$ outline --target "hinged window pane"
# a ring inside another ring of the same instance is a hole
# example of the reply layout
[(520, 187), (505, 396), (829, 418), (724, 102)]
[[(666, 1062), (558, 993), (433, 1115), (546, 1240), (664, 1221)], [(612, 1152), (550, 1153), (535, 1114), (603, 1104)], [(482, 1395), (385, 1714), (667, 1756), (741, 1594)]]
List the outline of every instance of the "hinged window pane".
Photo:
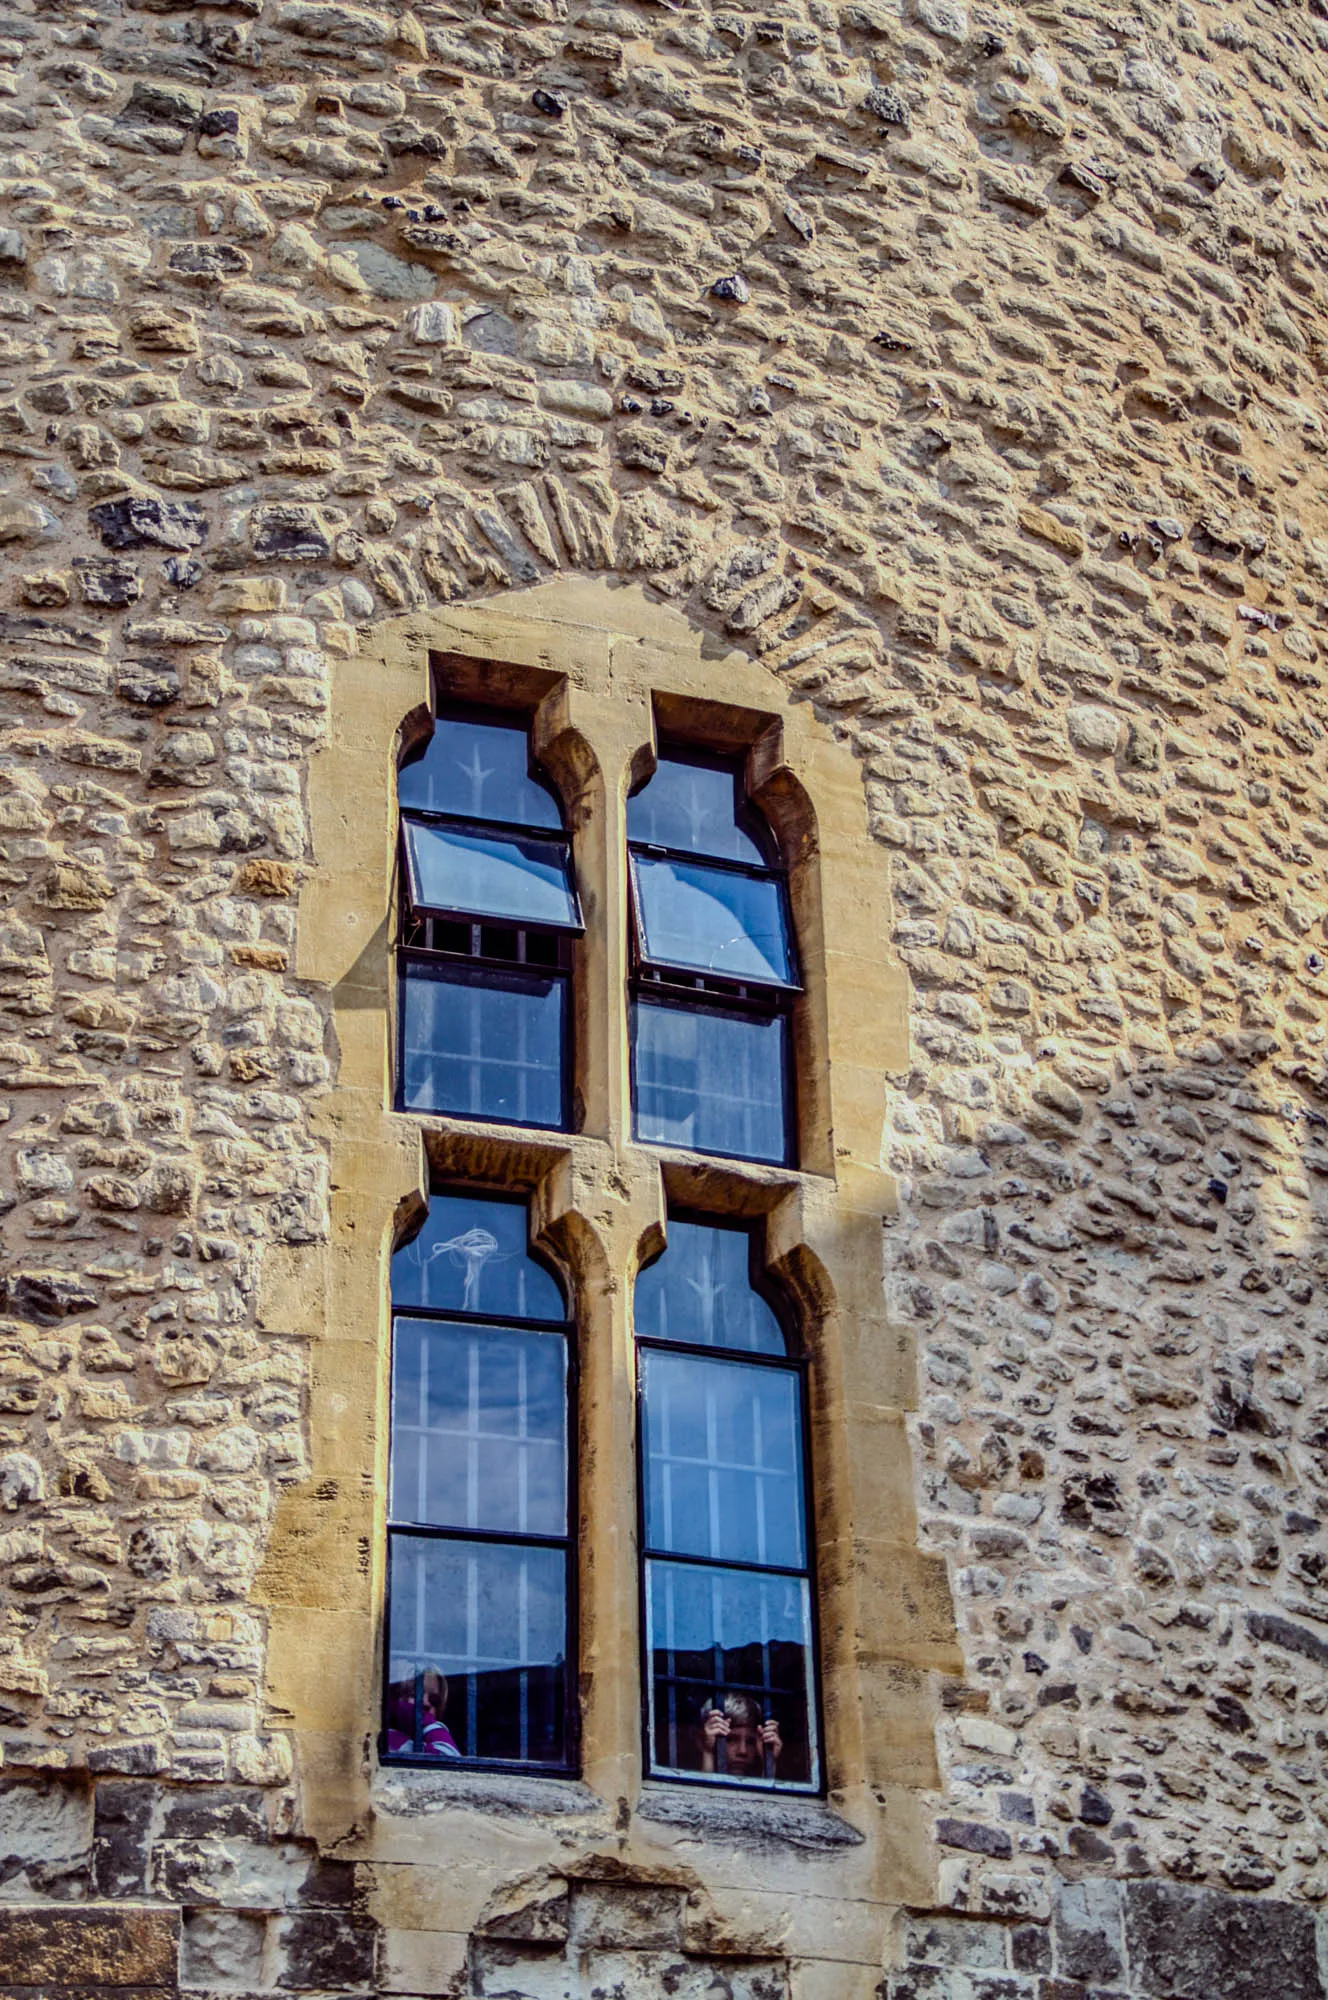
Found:
[(633, 855), (633, 869), (644, 959), (651, 965), (718, 975), (738, 981), (789, 987), (795, 984), (782, 882), (768, 876), (755, 876), (667, 858)]
[(412, 906), (421, 912), (456, 912), (563, 929), (580, 929), (580, 914), (571, 880), (570, 861), (565, 841), (465, 831), (459, 828), (406, 820), (404, 825)]

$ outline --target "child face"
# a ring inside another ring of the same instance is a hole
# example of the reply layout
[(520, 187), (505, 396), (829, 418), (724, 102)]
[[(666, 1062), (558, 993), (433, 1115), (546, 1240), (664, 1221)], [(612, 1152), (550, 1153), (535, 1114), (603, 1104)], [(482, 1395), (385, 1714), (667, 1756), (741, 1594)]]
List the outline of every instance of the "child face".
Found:
[(735, 1720), (730, 1723), (729, 1732), (725, 1741), (727, 1770), (734, 1775), (762, 1775), (764, 1768), (764, 1754), (756, 1732), (750, 1724)]

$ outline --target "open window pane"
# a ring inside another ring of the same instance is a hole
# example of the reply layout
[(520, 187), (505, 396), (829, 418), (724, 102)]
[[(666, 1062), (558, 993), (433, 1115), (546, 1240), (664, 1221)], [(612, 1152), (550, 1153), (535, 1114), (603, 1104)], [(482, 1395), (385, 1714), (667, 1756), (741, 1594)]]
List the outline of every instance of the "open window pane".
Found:
[(397, 1317), (394, 1333), (390, 1512), (400, 1522), (526, 1535), (559, 1536), (566, 1532), (566, 1343), (563, 1335), (493, 1327), (478, 1328)]
[(633, 1008), (636, 1136), (644, 1141), (752, 1160), (783, 1163), (790, 1153), (786, 1114), (787, 1024), (784, 1016), (749, 1017), (640, 999)]
[(652, 964), (717, 974), (736, 980), (788, 986), (794, 983), (782, 882), (770, 877), (756, 877), (676, 860), (633, 855), (633, 873), (646, 961)]
[(750, 1237), (745, 1229), (686, 1222), (670, 1217), (665, 1253), (638, 1274), (633, 1298), (636, 1336), (771, 1354), (787, 1352), (786, 1337), (770, 1305), (752, 1286), (750, 1274)]
[(488, 835), (409, 820), (404, 822), (412, 907), (418, 912), (454, 912), (565, 929), (580, 929), (580, 917), (572, 884), (566, 843), (498, 834)]
[(754, 839), (737, 824), (738, 784), (734, 767), (660, 757), (653, 778), (627, 802), (628, 837), (632, 841), (758, 865), (768, 860)]
[(398, 794), (401, 805), (466, 818), (558, 830), (563, 823), (553, 794), (529, 773), (529, 736), (525, 723), (480, 722), (441, 716), (428, 743), (400, 768)]
[[(386, 1742), (390, 1753), (561, 1765), (565, 1760), (567, 1561), (564, 1550), (413, 1536), (397, 1530), (390, 1536), (390, 1594)], [(421, 1710), (452, 1742), (451, 1753), (441, 1734), (419, 1741), (414, 1729)]]
[(402, 1109), (553, 1128), (565, 1125), (564, 1068), (566, 980), (535, 975), (481, 970), (450, 962), (407, 959), (402, 962), (404, 998), (400, 1068)]
[(706, 1357), (643, 1350), (646, 1546), (656, 1551), (795, 1569), (806, 1566), (800, 1380), (795, 1372)]
[(437, 1311), (490, 1314), (497, 1318), (561, 1321), (567, 1312), (561, 1290), (551, 1273), (531, 1255), (528, 1242), (528, 1209), (525, 1199), (434, 1192), (423, 1226), (392, 1258), (391, 1283), (393, 1302), (396, 1307), (419, 1306)]
[[(710, 1777), (729, 1784), (746, 1782), (814, 1789), (819, 1776), (812, 1689), (812, 1643), (808, 1581), (657, 1560), (647, 1563), (647, 1656), (650, 1671), (651, 1763), (654, 1774)], [(727, 1724), (727, 1734), (707, 1731), (706, 1716), (717, 1709)], [(774, 1722), (777, 1742), (762, 1741), (762, 1724)]]

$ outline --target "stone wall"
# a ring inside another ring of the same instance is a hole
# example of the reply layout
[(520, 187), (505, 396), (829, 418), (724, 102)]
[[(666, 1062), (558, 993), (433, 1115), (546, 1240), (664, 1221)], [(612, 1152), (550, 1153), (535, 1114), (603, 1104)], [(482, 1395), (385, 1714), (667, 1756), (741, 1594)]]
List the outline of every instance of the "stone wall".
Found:
[[(264, 1251), (317, 1243), (326, 1227), (327, 996), (294, 979), (294, 896), (307, 863), (306, 768), (324, 730), (329, 665), (381, 619), (575, 571), (632, 580), (756, 656), (837, 724), (861, 758), (876, 832), (895, 857), (896, 947), (914, 979), (914, 1067), (892, 1094), (893, 1302), (923, 1347), (916, 1462), (929, 1547), (949, 1556), (967, 1671), (937, 1688), (945, 1783), (934, 1809), (943, 1923), (880, 1944), (891, 1996), (1243, 1992), (1275, 1929), (1288, 1993), (1315, 1991), (1307, 1913), (1328, 1894), (1322, 1782), (1328, 1624), (1324, 1038), (1328, 521), (1323, 492), (1328, 18), (1308, 4), (785, 0), (771, 7), (341, 5), (335, 0), (12, 0), (0, 26), (0, 712), (0, 1074), (5, 1258), (0, 1316), (0, 1725), (13, 1809), (42, 1832), (0, 1890), (22, 1912), (2, 1979), (162, 1990), (176, 1979), (171, 1906), (209, 1906), (183, 1876), (91, 1877), (70, 1829), (92, 1803), (187, 1822), (193, 1787), (229, 1786), (279, 1843), (301, 1831), (287, 1734), (266, 1704), (260, 1573), (276, 1494), (306, 1474), (306, 1351), (255, 1319)], [(43, 1910), (93, 1895), (151, 1906), (123, 1957), (41, 1957)], [(251, 1983), (351, 1987), (374, 1965), (277, 1971), (266, 1927)], [(296, 1863), (257, 1911), (297, 1908)], [(1203, 1935), (1234, 1940), (1220, 1975), (1195, 1942)]]

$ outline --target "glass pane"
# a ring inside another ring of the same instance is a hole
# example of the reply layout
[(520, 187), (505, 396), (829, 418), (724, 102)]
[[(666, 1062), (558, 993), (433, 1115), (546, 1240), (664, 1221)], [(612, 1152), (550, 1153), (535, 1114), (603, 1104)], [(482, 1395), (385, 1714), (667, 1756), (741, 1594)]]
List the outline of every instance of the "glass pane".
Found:
[(647, 1656), (651, 1678), (651, 1766), (656, 1774), (682, 1773), (734, 1783), (775, 1783), (812, 1789), (819, 1779), (812, 1687), (810, 1593), (807, 1581), (651, 1560), (647, 1565)]
[(676, 1146), (738, 1158), (784, 1163), (789, 1151), (785, 1112), (786, 1024), (784, 1017), (747, 1018), (641, 1000), (634, 1007), (636, 1136), (645, 1142)]
[(564, 1762), (566, 1618), (566, 1560), (565, 1551), (415, 1537), (396, 1531), (390, 1538), (390, 1613), (385, 1726), (388, 1752), (528, 1763)]
[(402, 960), (404, 1003), (400, 1064), (402, 1108), (500, 1122), (556, 1128), (565, 1125), (564, 1068), (566, 980), (529, 974), (484, 971), (463, 965)]
[(397, 1521), (521, 1534), (560, 1535), (566, 1533), (566, 1342), (560, 1334), (455, 1326), (397, 1317), (394, 1330), (390, 1512)]
[(752, 1286), (750, 1275), (750, 1237), (745, 1229), (690, 1223), (670, 1218), (665, 1253), (637, 1276), (634, 1300), (635, 1329), (638, 1336), (774, 1354), (787, 1352), (785, 1335), (771, 1307)]
[(550, 791), (529, 774), (529, 733), (524, 723), (476, 722), (453, 719), (440, 716), (428, 744), (400, 769), (398, 794), (401, 805), (451, 814), (462, 817), (557, 830), (563, 825), (558, 805)]
[(419, 910), (450, 911), (563, 928), (579, 928), (580, 917), (570, 878), (570, 863), (565, 842), (466, 833), (455, 828), (405, 821), (412, 905)]
[(736, 823), (739, 794), (737, 773), (733, 767), (698, 764), (660, 757), (654, 776), (627, 804), (628, 835), (631, 840), (727, 859), (762, 864), (768, 859), (756, 842)]
[(684, 862), (634, 855), (633, 876), (648, 962), (719, 974), (735, 979), (789, 985), (794, 978), (781, 881), (767, 877), (752, 877)]
[(794, 1372), (735, 1362), (643, 1350), (646, 1542), (652, 1550), (800, 1569), (805, 1561), (800, 1379)]
[(551, 1273), (531, 1256), (528, 1246), (528, 1215), (525, 1201), (435, 1191), (422, 1230), (393, 1255), (391, 1273), (392, 1296), (395, 1307), (422, 1306), (436, 1310), (488, 1313), (502, 1319), (564, 1320), (566, 1313), (561, 1289)]

